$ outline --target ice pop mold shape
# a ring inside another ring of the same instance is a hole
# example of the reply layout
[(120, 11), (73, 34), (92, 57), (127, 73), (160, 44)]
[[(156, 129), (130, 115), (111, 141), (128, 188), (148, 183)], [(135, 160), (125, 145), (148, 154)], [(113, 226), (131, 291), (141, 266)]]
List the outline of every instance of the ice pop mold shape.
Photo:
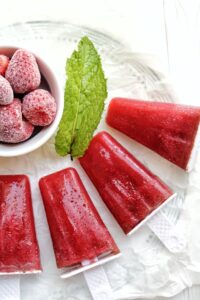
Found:
[(66, 268), (67, 273), (61, 277), (68, 277), (86, 270), (101, 263), (111, 259), (119, 254), (119, 250), (93, 204), (77, 172), (74, 168), (68, 168), (44, 177), (40, 179), (39, 184), (43, 200), (51, 235), (58, 268)]
[(36, 235), (33, 215), (30, 184), (27, 176), (23, 175), (0, 175), (0, 274), (2, 275), (28, 273), (36, 273), (41, 272), (41, 267), (39, 251)]
[(195, 154), (199, 143), (200, 145), (200, 129), (199, 125), (200, 121), (200, 108), (185, 105), (170, 103), (163, 103), (121, 98), (115, 98), (111, 100), (108, 111), (106, 120), (109, 125), (125, 134), (154, 151), (166, 159), (187, 171), (192, 169), (195, 159)]
[(114, 216), (125, 233), (128, 234), (132, 233), (140, 224), (146, 220), (157, 211), (159, 207), (174, 197), (173, 191), (157, 177), (153, 174), (140, 162), (109, 134), (105, 132), (100, 132), (92, 140), (88, 149), (85, 154), (80, 160), (82, 166), (97, 189), (103, 200), (111, 212)]

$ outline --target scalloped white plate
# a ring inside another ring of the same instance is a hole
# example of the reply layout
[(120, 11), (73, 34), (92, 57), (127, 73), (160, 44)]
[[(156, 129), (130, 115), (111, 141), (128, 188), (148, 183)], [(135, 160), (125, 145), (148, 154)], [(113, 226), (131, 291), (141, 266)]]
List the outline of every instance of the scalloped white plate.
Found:
[[(32, 188), (34, 212), (36, 221), (36, 226), (44, 272), (38, 275), (29, 275), (21, 277), (21, 300), (42, 300), (46, 299), (57, 300), (81, 300), (92, 299), (82, 274), (64, 281), (60, 279), (61, 271), (57, 270), (47, 223), (38, 187), (38, 181), (40, 177), (66, 167), (72, 166), (76, 167), (90, 195), (102, 217), (122, 251), (123, 256), (114, 262), (110, 262), (105, 268), (116, 297), (120, 299), (132, 299), (136, 297), (152, 297), (156, 295), (171, 294), (177, 293), (185, 287), (182, 281), (183, 274), (178, 264), (153, 233), (145, 225), (132, 236), (127, 238), (103, 203), (95, 189), (77, 161), (71, 162), (69, 158), (62, 158), (57, 156), (54, 149), (53, 138), (41, 148), (25, 156), (13, 158), (0, 158), (0, 165), (1, 173), (24, 173), (30, 176)], [(103, 65), (108, 82), (109, 96), (105, 107), (113, 96), (123, 96), (171, 102), (175, 99), (167, 85), (164, 76), (144, 63), (141, 56), (127, 52), (123, 45), (102, 33), (61, 22), (38, 21), (11, 25), (0, 30), (0, 45), (12, 44), (29, 49), (45, 59), (55, 71), (60, 80), (60, 84), (64, 89), (65, 77), (65, 62), (83, 35), (87, 35), (93, 40), (101, 55)], [(179, 192), (179, 198), (171, 201), (163, 210), (164, 214), (170, 219), (173, 224), (177, 224), (183, 204), (185, 183), (187, 183), (187, 176), (177, 168), (142, 146), (120, 133), (108, 127), (104, 122), (105, 112), (98, 130), (107, 130), (156, 174)]]

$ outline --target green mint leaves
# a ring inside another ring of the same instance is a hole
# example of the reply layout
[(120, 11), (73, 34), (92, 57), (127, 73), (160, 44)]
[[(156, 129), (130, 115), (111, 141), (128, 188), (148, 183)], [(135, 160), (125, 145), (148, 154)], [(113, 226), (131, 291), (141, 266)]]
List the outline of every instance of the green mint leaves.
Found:
[(63, 115), (59, 125), (59, 129), (56, 136), (55, 143), (56, 152), (62, 156), (69, 154), (73, 157), (81, 157), (87, 149), (94, 132), (100, 121), (104, 106), (104, 102), (107, 96), (107, 86), (99, 55), (93, 44), (88, 37), (83, 37), (78, 44), (78, 51), (74, 51), (70, 59), (67, 60), (66, 69), (67, 78), (65, 90), (65, 102)]

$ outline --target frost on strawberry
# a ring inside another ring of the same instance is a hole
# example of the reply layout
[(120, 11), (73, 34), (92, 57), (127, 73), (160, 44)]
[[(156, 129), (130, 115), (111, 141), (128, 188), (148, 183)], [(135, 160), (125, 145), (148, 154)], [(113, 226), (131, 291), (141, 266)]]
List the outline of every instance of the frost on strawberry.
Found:
[(4, 106), (0, 106), (0, 134), (3, 132), (8, 132), (13, 128), (17, 129), (20, 128), (22, 121), (21, 105), (21, 101), (19, 99), (15, 98), (11, 104)]
[(1, 142), (10, 143), (12, 144), (21, 142), (26, 140), (31, 137), (32, 134), (34, 130), (34, 126), (27, 121), (22, 121), (21, 125), (18, 129), (16, 128), (12, 128), (9, 132), (3, 131), (5, 132), (0, 133), (0, 140)]
[(4, 106), (0, 106), (0, 142), (13, 143), (18, 143), (26, 140), (32, 135), (34, 128), (34, 126), (27, 121), (23, 121), (22, 118), (21, 105), (21, 101), (18, 99), (14, 99), (14, 100), (11, 104)]
[(13, 100), (14, 97), (12, 88), (10, 84), (4, 77), (0, 75), (0, 105), (6, 105), (10, 104)]
[(37, 64), (36, 60), (33, 54), (26, 50), (22, 49), (18, 49), (14, 54), (11, 59), (5, 74), (6, 79), (9, 81), (15, 93), (20, 93), (18, 94), (29, 92), (35, 90), (40, 85), (41, 77), (38, 65)]
[(56, 102), (52, 95), (47, 91), (42, 89), (38, 89), (26, 95), (23, 100), (22, 108), (22, 112), (25, 118), (32, 124), (36, 126), (46, 126), (52, 123), (55, 118), (57, 108), (56, 107)]

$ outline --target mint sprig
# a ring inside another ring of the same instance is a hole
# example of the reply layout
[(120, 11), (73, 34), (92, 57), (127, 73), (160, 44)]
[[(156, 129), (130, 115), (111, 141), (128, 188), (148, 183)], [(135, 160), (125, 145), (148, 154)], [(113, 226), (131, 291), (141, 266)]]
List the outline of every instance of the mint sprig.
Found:
[(100, 57), (92, 42), (90, 41), (88, 37), (83, 37), (78, 44), (78, 50), (73, 52), (71, 58), (67, 60), (66, 69), (67, 79), (66, 83), (64, 101), (65, 101), (63, 114), (55, 140), (55, 147), (58, 154), (62, 156), (69, 154), (73, 157), (81, 157), (87, 149), (94, 132), (100, 121), (104, 106), (104, 102), (107, 96), (107, 85), (102, 66)]

